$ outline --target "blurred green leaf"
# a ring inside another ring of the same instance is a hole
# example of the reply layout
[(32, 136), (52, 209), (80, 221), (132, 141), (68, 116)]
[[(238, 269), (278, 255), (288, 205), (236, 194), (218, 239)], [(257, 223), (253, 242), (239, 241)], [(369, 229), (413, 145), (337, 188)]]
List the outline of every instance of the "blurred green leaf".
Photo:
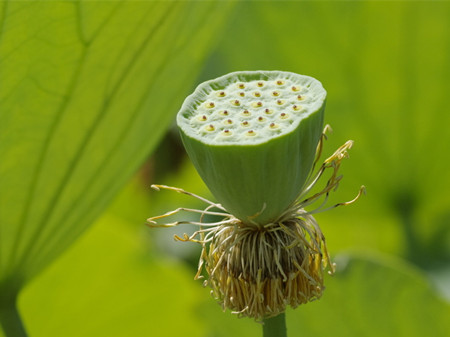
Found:
[(0, 286), (15, 291), (69, 246), (101, 212), (156, 144), (167, 128), (184, 96), (190, 88), (203, 59), (215, 41), (215, 34), (226, 16), (230, 7), (228, 3), (203, 2), (189, 3), (181, 1), (50, 1), (5, 1), (0, 4), (1, 39), (0, 46), (0, 188)]
[(139, 234), (143, 232), (111, 215), (105, 215), (81, 239), (43, 273), (29, 284), (22, 293), (19, 304), (31, 336), (40, 337), (62, 336), (66, 337), (77, 336), (156, 336), (160, 337), (187, 336), (203, 336), (205, 332), (205, 324), (195, 314), (196, 307), (203, 297), (208, 297), (208, 292), (201, 288), (201, 283), (193, 281), (194, 273), (178, 262), (165, 258), (156, 258), (146, 255)]
[(377, 336), (396, 337), (431, 336), (442, 337), (447, 336), (450, 326), (448, 319), (450, 315), (450, 305), (438, 297), (422, 274), (417, 270), (404, 262), (390, 258), (372, 257), (353, 254), (346, 256), (342, 255), (336, 259), (339, 269), (335, 276), (327, 278), (326, 283), (327, 287), (321, 300), (311, 303), (292, 311), (287, 315), (289, 332), (293, 336)]

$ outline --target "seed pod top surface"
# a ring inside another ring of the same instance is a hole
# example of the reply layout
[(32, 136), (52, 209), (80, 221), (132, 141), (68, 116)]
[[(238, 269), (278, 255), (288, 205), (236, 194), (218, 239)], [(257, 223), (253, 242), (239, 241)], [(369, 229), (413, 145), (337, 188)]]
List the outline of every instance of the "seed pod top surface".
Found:
[(232, 73), (203, 83), (197, 87), (193, 94), (187, 97), (177, 116), (177, 122), (187, 152), (202, 178), (217, 200), (231, 213), (245, 223), (263, 225), (277, 219), (299, 195), (312, 167), (316, 148), (322, 129), (326, 92), (319, 81), (311, 77), (287, 72), (273, 71), (246, 71)]
[(260, 144), (289, 133), (296, 129), (301, 121), (323, 105), (326, 95), (321, 83), (312, 77), (285, 72), (273, 71), (263, 71), (259, 72), (240, 72), (232, 73), (202, 84), (185, 100), (177, 119), (179, 127), (189, 136), (210, 145), (237, 145)]

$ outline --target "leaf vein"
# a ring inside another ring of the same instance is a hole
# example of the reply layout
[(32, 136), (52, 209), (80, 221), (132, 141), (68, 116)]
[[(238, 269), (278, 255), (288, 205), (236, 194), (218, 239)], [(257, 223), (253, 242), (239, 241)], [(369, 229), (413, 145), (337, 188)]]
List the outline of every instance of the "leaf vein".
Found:
[[(162, 25), (162, 23), (167, 17), (169, 13), (173, 10), (174, 6), (168, 6), (164, 15), (161, 15), (160, 20), (147, 35), (147, 36), (130, 61), (125, 68), (112, 91), (106, 98), (102, 107), (95, 120), (87, 132), (85, 137), (72, 160), (67, 171), (65, 173), (60, 185), (52, 198), (46, 211), (45, 211), (41, 221), (36, 230), (33, 239), (26, 248), (19, 264), (23, 265), (32, 255), (35, 259), (37, 252), (34, 254), (31, 253), (35, 250), (42, 238), (42, 233), (46, 223), (46, 220), (50, 219), (53, 212), (59, 203), (60, 198), (63, 194), (67, 187), (67, 183), (70, 179), (81, 161), (84, 151), (90, 142), (95, 132), (96, 126), (102, 122), (107, 114), (112, 100), (136, 62), (139, 60), (139, 56), (143, 53), (147, 45), (151, 40)], [(43, 168), (41, 163), (39, 171)], [(33, 190), (35, 190), (36, 183), (35, 182)]]

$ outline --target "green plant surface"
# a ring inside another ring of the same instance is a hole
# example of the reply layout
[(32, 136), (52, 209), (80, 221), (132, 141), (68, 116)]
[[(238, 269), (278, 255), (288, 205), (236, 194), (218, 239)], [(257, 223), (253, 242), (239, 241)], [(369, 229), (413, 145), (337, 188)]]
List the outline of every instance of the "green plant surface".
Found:
[(147, 254), (142, 239), (142, 231), (129, 223), (111, 215), (105, 215), (72, 247), (24, 290), (19, 304), (31, 336), (154, 336), (169, 337), (181, 335), (196, 336), (203, 336), (206, 330), (205, 325), (195, 314), (196, 307), (200, 303), (202, 296), (209, 300), (207, 292), (202, 289), (201, 284), (194, 282), (190, 270), (175, 260), (162, 257), (156, 258)]
[(164, 134), (184, 96), (188, 91), (203, 59), (214, 43), (214, 32), (221, 26), (230, 6), (226, 4), (146, 1), (147, 2), (121, 1), (104, 2), (90, 1), (10, 2), (0, 4), (1, 39), (0, 44), (0, 158), (0, 292), (15, 292), (52, 261), (74, 241), (104, 209)]
[(287, 335), (285, 312), (281, 314), (272, 318), (264, 320), (262, 330), (263, 328), (263, 337), (286, 337)]
[(340, 255), (335, 259), (338, 266), (338, 271), (335, 276), (327, 278), (326, 283), (327, 287), (321, 300), (310, 304), (295, 311), (287, 312), (288, 332), (301, 331), (297, 336), (322, 336), (330, 334), (337, 337), (344, 336), (422, 336), (429, 335), (442, 337), (447, 336), (450, 326), (448, 319), (450, 312), (450, 305), (439, 298), (421, 271), (409, 264), (391, 257), (354, 253)]

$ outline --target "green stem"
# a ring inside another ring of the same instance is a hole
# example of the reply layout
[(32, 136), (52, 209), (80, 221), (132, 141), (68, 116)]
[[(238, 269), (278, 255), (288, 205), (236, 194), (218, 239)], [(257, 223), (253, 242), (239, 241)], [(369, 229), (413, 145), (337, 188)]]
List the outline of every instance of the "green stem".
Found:
[(282, 313), (275, 317), (270, 318), (263, 321), (263, 337), (287, 337), (286, 321), (285, 317), (285, 313)]
[[(0, 303), (0, 324), (6, 337), (26, 337), (28, 336), (17, 308), (16, 296), (12, 297), (7, 300)], [(3, 301), (5, 298), (0, 297)]]

